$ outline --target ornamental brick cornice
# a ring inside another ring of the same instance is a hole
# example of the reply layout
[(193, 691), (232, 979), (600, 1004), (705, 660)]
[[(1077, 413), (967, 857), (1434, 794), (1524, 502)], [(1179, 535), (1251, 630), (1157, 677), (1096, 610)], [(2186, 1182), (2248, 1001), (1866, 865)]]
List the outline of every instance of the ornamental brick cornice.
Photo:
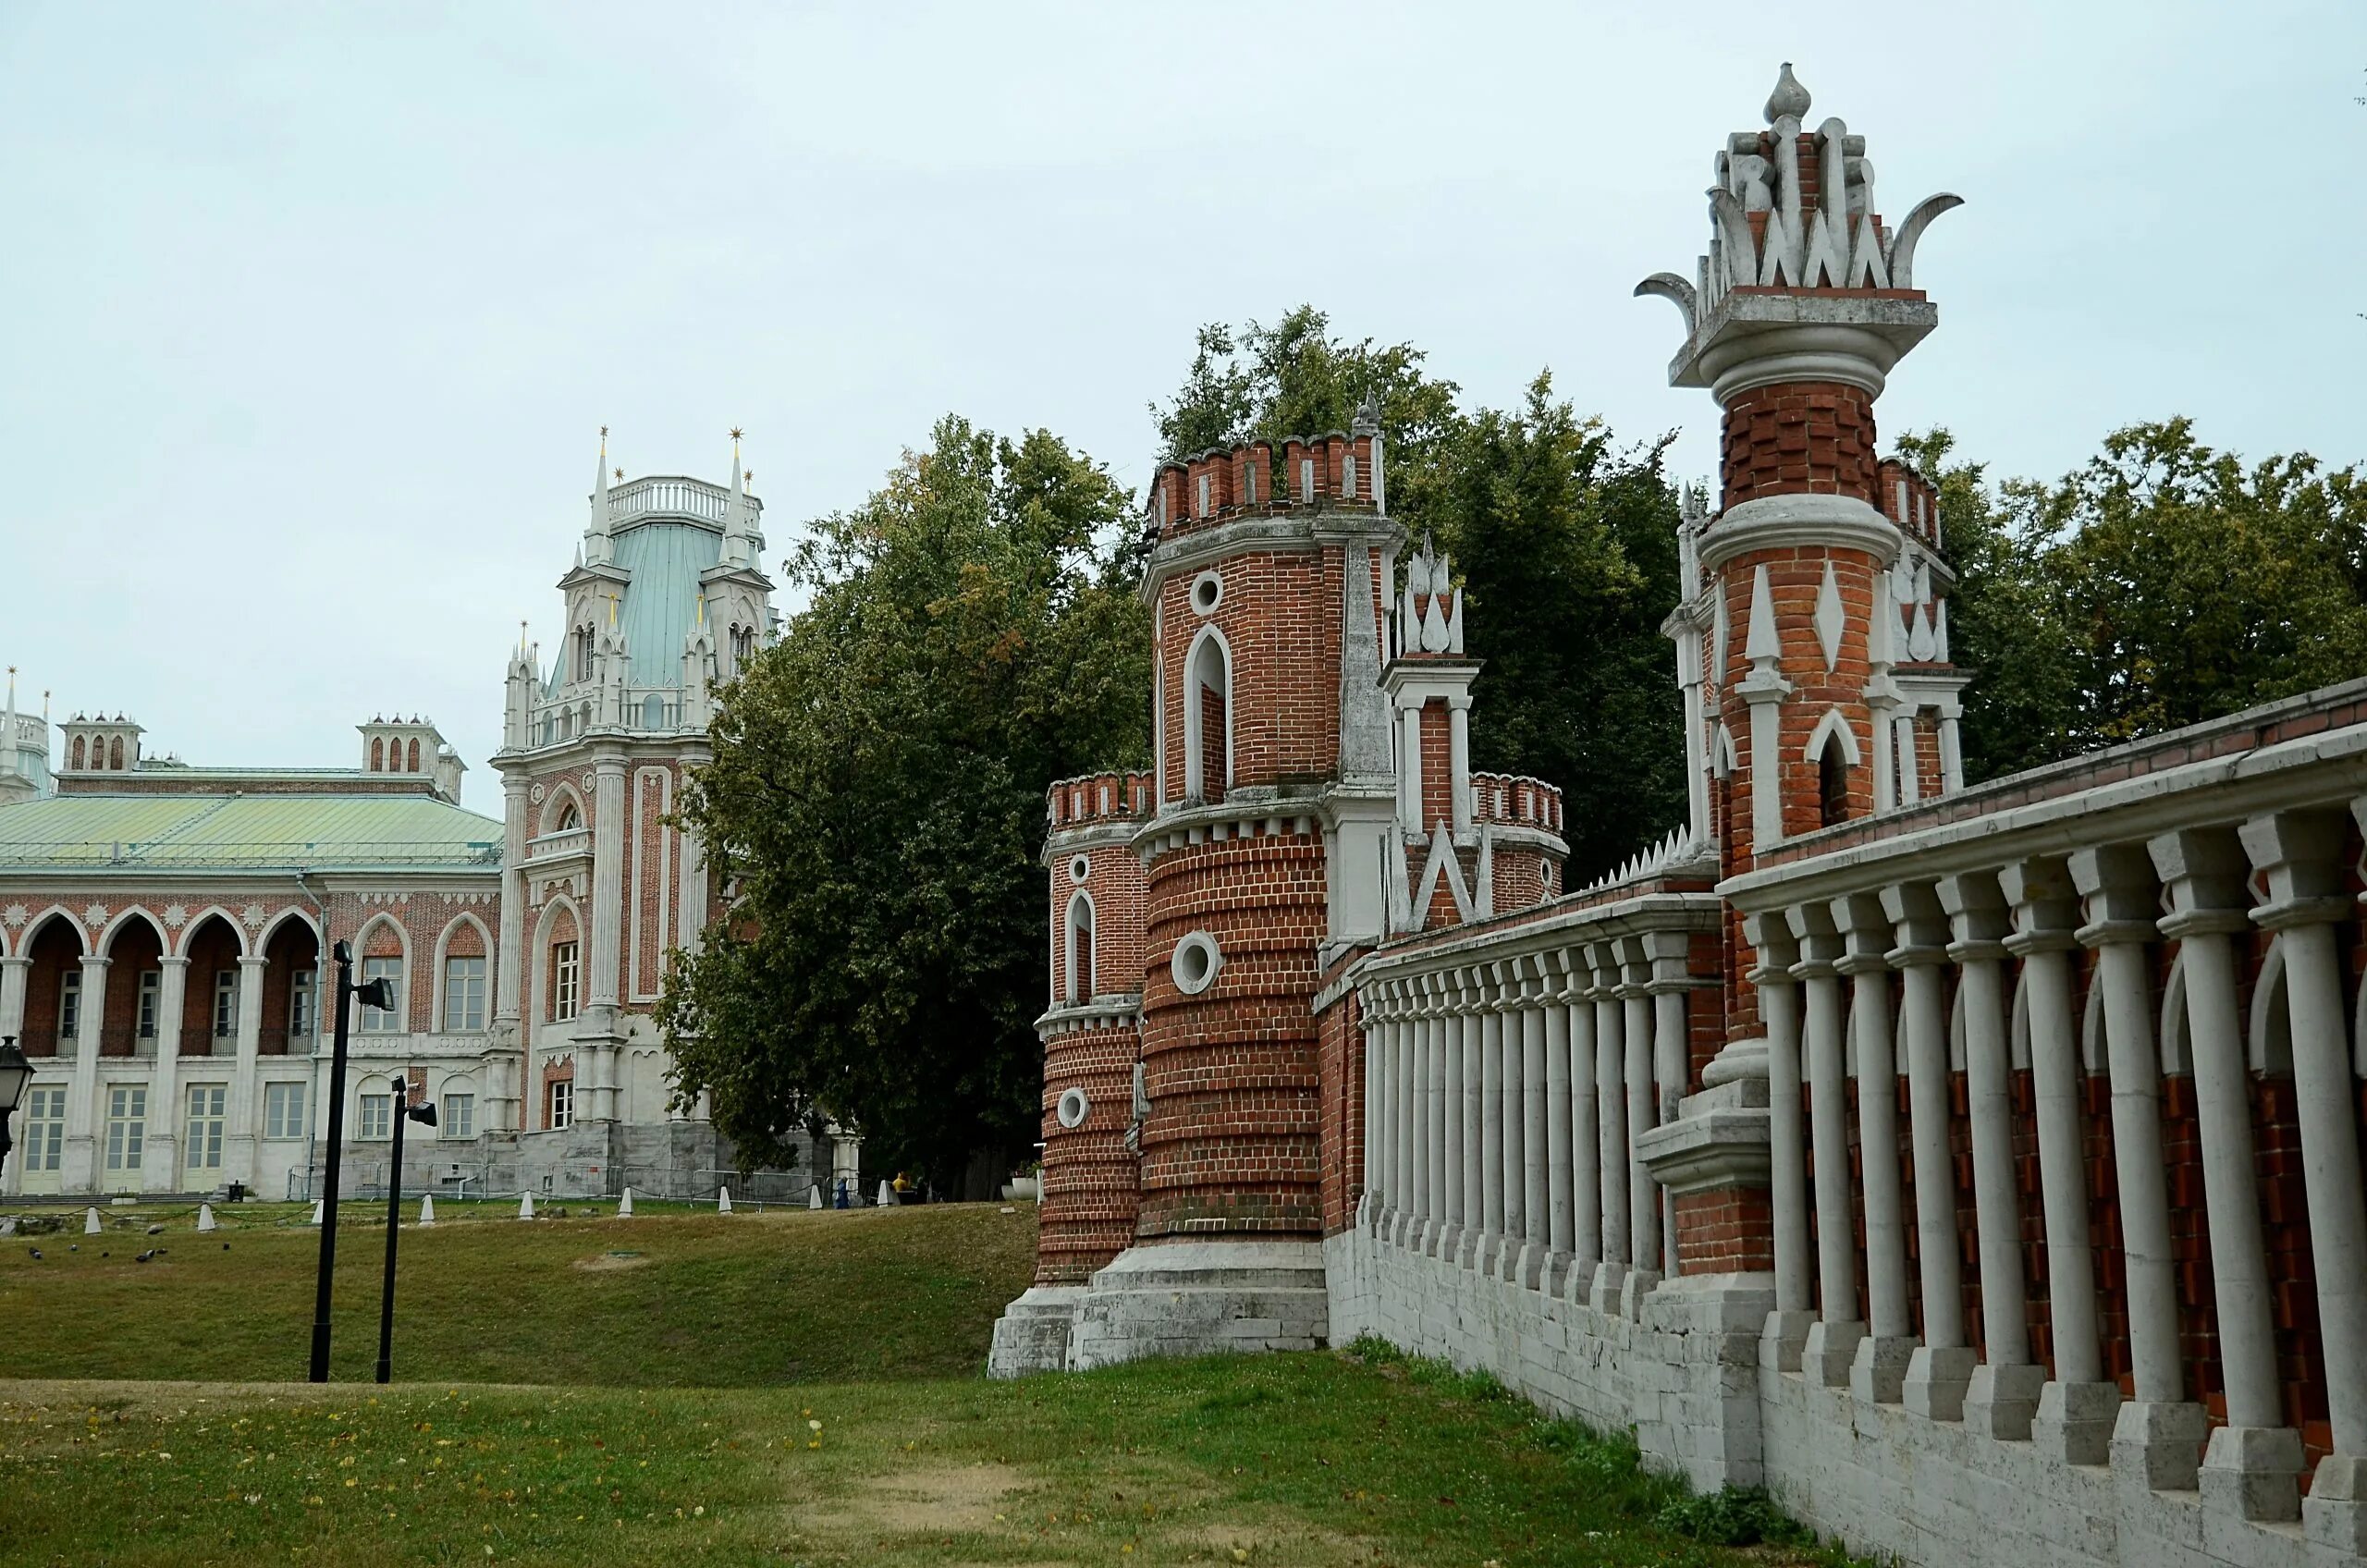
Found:
[(1854, 496), (1802, 492), (1761, 496), (1726, 508), (1700, 535), (1698, 549), (1702, 569), (1712, 573), (1744, 555), (1763, 551), (1821, 547), (1860, 551), (1886, 569), (1896, 559), (1905, 540), (1898, 527), (1871, 505)]

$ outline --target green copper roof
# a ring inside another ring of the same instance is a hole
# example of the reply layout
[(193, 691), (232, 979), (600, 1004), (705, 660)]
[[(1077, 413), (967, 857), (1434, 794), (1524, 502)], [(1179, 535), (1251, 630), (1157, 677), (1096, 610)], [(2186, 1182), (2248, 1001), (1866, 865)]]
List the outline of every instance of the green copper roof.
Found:
[(256, 869), (432, 868), (498, 865), (503, 827), (495, 820), (424, 796), (255, 794), (70, 794), (0, 808), (0, 866)]
[(670, 688), (681, 685), (683, 646), (695, 619), (701, 573), (719, 563), (722, 541), (719, 534), (690, 523), (655, 522), (631, 527), (616, 536), (616, 563), (632, 575), (619, 612), (630, 661), (630, 684)]

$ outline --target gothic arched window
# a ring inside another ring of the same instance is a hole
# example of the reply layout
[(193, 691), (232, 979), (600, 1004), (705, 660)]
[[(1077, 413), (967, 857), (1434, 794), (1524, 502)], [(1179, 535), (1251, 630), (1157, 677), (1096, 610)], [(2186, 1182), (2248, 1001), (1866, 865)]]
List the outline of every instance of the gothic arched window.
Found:
[(1837, 736), (1828, 736), (1818, 760), (1820, 826), (1830, 827), (1847, 820), (1847, 762)]
[(420, 771), (420, 741), (415, 738), (408, 743), (407, 770), (413, 773)]
[(123, 739), (119, 736), (112, 739), (109, 745), (109, 755), (108, 767), (113, 770), (121, 770), (124, 766)]

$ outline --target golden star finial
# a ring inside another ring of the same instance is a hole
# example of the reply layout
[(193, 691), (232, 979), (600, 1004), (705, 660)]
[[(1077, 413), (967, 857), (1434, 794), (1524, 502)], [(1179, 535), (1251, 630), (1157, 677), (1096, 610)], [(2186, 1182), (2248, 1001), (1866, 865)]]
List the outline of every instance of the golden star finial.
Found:
[(619, 466), (612, 471), (617, 481), (621, 482), (625, 476), (624, 472)]
[(742, 429), (739, 427), (733, 427), (730, 432), (730, 438), (736, 442), (742, 439), (743, 433)]

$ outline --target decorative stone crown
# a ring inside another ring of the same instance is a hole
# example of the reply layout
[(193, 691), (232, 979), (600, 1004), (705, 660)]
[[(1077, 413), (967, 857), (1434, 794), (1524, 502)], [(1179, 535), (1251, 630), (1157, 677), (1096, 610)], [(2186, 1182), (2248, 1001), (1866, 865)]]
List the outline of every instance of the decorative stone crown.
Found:
[(1459, 658), (1465, 655), (1464, 593), (1453, 585), (1451, 557), (1435, 554), (1429, 537), (1425, 535), (1419, 552), (1408, 558), (1403, 585), (1398, 596), (1395, 657), (1446, 656)]

